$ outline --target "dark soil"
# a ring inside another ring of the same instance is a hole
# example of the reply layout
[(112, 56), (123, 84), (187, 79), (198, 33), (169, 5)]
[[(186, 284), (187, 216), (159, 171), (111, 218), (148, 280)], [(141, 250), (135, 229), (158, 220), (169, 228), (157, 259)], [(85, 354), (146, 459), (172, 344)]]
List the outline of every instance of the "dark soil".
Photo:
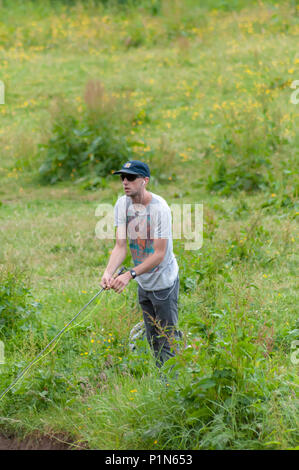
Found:
[(47, 437), (43, 436), (43, 437), (32, 436), (21, 440), (15, 437), (7, 438), (9, 437), (0, 436), (0, 450), (69, 450), (75, 447), (72, 447), (72, 443), (67, 443), (67, 439), (63, 436), (56, 436), (55, 438)]

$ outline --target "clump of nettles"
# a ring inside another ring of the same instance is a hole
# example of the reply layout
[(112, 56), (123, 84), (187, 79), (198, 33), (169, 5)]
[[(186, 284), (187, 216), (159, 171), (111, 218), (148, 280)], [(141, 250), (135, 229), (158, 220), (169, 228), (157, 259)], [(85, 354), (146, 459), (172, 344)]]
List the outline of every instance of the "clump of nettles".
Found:
[(117, 98), (108, 93), (100, 81), (89, 81), (86, 86), (82, 113), (78, 112), (74, 105), (65, 101), (56, 102), (55, 106), (52, 133), (48, 143), (40, 147), (44, 160), (38, 171), (43, 182), (52, 184), (64, 180), (77, 180), (88, 174), (103, 178), (108, 175), (125, 161), (133, 158), (133, 154), (127, 140), (134, 118), (134, 110), (128, 98)]
[(25, 272), (15, 268), (1, 267), (0, 270), (0, 339), (5, 341), (8, 337), (12, 337), (21, 333), (25, 333), (29, 331), (37, 331), (41, 325), (39, 315), (41, 308), (41, 304), (33, 298), (28, 285), (28, 280)]

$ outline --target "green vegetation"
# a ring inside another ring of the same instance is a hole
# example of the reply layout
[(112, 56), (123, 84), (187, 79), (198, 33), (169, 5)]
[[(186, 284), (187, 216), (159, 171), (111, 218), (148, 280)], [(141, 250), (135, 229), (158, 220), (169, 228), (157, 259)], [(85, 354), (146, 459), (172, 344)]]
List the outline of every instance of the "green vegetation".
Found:
[(122, 134), (126, 130), (121, 127), (130, 129), (128, 118), (124, 119), (125, 110), (122, 101), (113, 102), (111, 97), (107, 97), (100, 83), (90, 81), (86, 88), (85, 98), (87, 103), (87, 115), (83, 117), (81, 123), (76, 116), (76, 110), (66, 112), (67, 105), (63, 102), (58, 108), (54, 121), (53, 136), (42, 150), (47, 150), (47, 156), (45, 161), (39, 169), (43, 181), (52, 183), (68, 178), (82, 177), (86, 174), (90, 175), (94, 171), (95, 177), (108, 176), (114, 168), (119, 167), (124, 159), (130, 160), (132, 155)]
[[(57, 343), (0, 402), (0, 432), (24, 436), (36, 431), (44, 435), (63, 435), (76, 446), (104, 449), (285, 449), (298, 447), (298, 369), (296, 347), (299, 336), (296, 287), (298, 206), (298, 107), (290, 102), (292, 81), (299, 78), (298, 55), (299, 10), (296, 1), (274, 2), (167, 0), (73, 2), (69, 1), (28, 2), (1, 2), (0, 13), (7, 20), (0, 25), (1, 80), (5, 83), (5, 105), (0, 105), (1, 182), (0, 193), (1, 242), (0, 247), (0, 339), (5, 345), (5, 364), (0, 366), (0, 394), (27, 365), (99, 289), (99, 281), (114, 242), (95, 238), (96, 210), (99, 203), (114, 203), (122, 192), (119, 180), (110, 174), (129, 157), (148, 161), (153, 174), (149, 188), (172, 204), (202, 203), (204, 208), (203, 244), (200, 250), (186, 251), (186, 239), (174, 240), (174, 249), (180, 268), (180, 327), (184, 336), (179, 355), (166, 364), (164, 373), (170, 375), (169, 386), (161, 380), (146, 342), (140, 339), (132, 352), (129, 346), (129, 330), (142, 319), (135, 283), (131, 283), (121, 296), (107, 291), (88, 307)], [(129, 254), (124, 265), (130, 266)]]

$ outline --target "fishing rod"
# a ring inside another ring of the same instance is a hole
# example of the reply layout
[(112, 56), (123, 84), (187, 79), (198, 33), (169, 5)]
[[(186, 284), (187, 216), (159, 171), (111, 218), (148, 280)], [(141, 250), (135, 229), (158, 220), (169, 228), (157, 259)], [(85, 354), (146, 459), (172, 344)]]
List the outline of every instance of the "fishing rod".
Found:
[[(53, 338), (35, 358), (25, 367), (11, 384), (1, 393), (0, 398), (0, 402), (6, 394), (13, 388), (33, 365), (42, 357), (44, 353), (66, 330), (74, 321), (81, 313), (94, 299), (100, 295), (103, 290), (105, 290), (105, 287), (102, 287), (84, 307), (71, 319), (57, 335)], [(117, 277), (127, 270), (124, 266), (113, 276), (113, 279)], [(53, 347), (55, 347), (55, 343)]]

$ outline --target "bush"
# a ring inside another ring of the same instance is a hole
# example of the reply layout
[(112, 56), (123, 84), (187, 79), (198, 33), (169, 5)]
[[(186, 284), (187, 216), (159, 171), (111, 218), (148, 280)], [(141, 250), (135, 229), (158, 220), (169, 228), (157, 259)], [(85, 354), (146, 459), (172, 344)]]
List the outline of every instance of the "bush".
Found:
[(30, 331), (37, 331), (40, 326), (39, 314), (41, 305), (39, 302), (33, 300), (28, 285), (28, 281), (24, 272), (18, 269), (0, 268), (0, 337), (5, 338)]
[(106, 93), (101, 83), (97, 81), (91, 81), (87, 83), (85, 94), (85, 111), (78, 118), (78, 112), (68, 103), (63, 102), (58, 105), (54, 114), (54, 121), (52, 136), (47, 144), (41, 147), (41, 151), (47, 153), (44, 162), (40, 167), (39, 172), (43, 182), (53, 184), (59, 181), (70, 179), (77, 179), (88, 173), (98, 177), (103, 177), (108, 175), (122, 164), (124, 160), (133, 159), (133, 154), (127, 142), (126, 137), (129, 132), (133, 118), (133, 112), (124, 100), (116, 99)]
[(207, 189), (229, 195), (236, 191), (242, 190), (249, 193), (259, 190), (264, 190), (271, 186), (272, 177), (271, 172), (273, 168), (273, 160), (281, 148), (287, 141), (282, 138), (281, 119), (279, 113), (270, 113), (266, 104), (256, 103), (242, 112), (230, 110), (230, 112), (224, 111), (224, 120), (219, 126), (214, 142), (208, 150), (207, 156), (213, 151), (217, 156), (213, 172), (208, 176)]
[(42, 182), (53, 184), (59, 181), (70, 180), (81, 184), (82, 189), (93, 190), (100, 186), (106, 187), (106, 177), (121, 166), (127, 160), (142, 160), (149, 164), (153, 182), (163, 182), (176, 179), (176, 172), (174, 168), (175, 154), (164, 137), (161, 138), (157, 149), (153, 149), (144, 142), (137, 141), (129, 137), (132, 127), (138, 125), (141, 119), (148, 120), (148, 116), (144, 110), (138, 112), (130, 104), (128, 99), (118, 98), (105, 92), (103, 85), (98, 81), (91, 81), (87, 83), (85, 94), (85, 109), (80, 117), (74, 106), (65, 101), (54, 103), (52, 136), (47, 144), (41, 146), (41, 154), (46, 153), (44, 160), (38, 171)]

